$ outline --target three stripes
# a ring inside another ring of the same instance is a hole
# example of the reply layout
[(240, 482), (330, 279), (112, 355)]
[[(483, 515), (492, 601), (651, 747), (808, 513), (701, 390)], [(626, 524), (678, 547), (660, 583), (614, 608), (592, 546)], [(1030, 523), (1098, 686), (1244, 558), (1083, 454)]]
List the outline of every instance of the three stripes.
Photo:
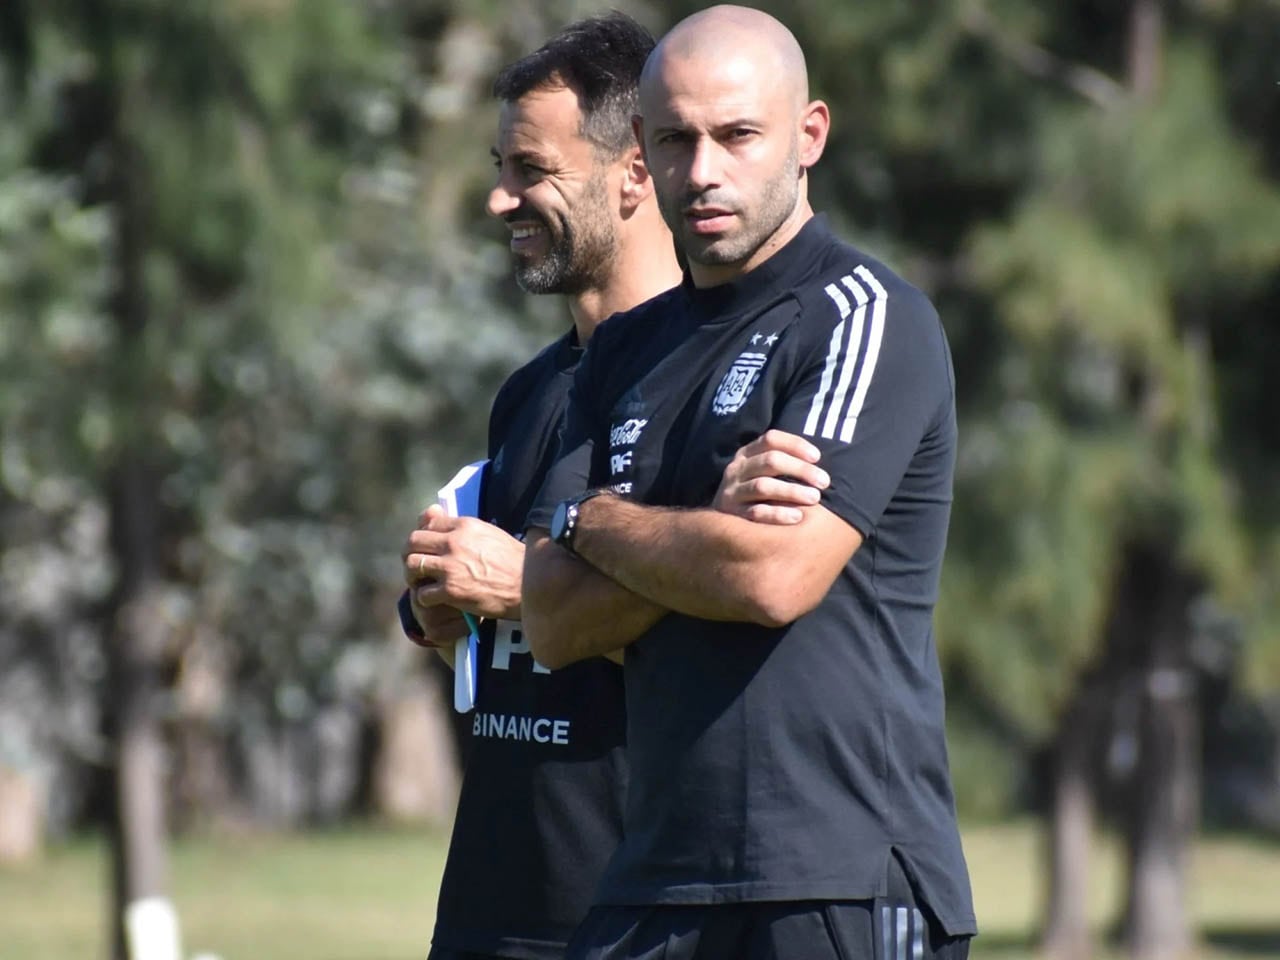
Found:
[[(875, 372), (884, 333), (887, 292), (871, 272), (860, 264), (852, 273), (825, 287), (825, 291), (839, 311), (841, 319), (833, 330), (819, 388), (813, 400), (803, 428), (804, 435), (834, 439), (838, 427), (840, 441), (847, 443), (851, 441)], [(861, 349), (869, 307), (870, 321), (865, 353)], [(856, 308), (850, 303), (849, 295), (856, 303)]]
[[(834, 439), (838, 435), (841, 442), (849, 443), (852, 439), (875, 372), (884, 335), (887, 292), (866, 266), (859, 265), (854, 272), (823, 288), (839, 311), (840, 320), (833, 330), (818, 391), (815, 395), (803, 428), (804, 435)], [(883, 905), (881, 909), (881, 960), (924, 960), (926, 927), (923, 916), (918, 908)], [(865, 332), (866, 348), (862, 351)]]
[(923, 960), (924, 950), (925, 922), (919, 909), (902, 906), (896, 907), (885, 905), (881, 907), (882, 947), (881, 960)]

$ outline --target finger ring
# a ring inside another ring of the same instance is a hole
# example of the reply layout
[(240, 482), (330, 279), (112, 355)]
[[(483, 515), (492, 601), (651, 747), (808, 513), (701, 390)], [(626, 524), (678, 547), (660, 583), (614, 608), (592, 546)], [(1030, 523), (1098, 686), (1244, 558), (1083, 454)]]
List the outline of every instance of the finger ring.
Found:
[(425, 570), (427, 558), (425, 554), (419, 554), (417, 560), (417, 572), (421, 574)]

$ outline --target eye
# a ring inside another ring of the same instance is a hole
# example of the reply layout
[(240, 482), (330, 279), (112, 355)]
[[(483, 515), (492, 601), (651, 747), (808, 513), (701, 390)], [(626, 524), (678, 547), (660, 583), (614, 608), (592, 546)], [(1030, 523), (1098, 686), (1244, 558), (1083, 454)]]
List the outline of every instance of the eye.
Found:
[(754, 136), (756, 131), (750, 128), (735, 128), (729, 131), (727, 138), (731, 141), (739, 142), (750, 138)]

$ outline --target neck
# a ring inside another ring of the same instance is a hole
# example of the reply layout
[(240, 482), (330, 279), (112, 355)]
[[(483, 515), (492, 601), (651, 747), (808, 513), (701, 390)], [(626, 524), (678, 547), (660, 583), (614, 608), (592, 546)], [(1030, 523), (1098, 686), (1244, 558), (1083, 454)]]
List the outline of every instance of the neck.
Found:
[(807, 199), (803, 199), (779, 227), (756, 250), (743, 260), (724, 264), (701, 264), (690, 261), (689, 270), (694, 286), (698, 288), (707, 288), (730, 282), (758, 267), (769, 259), (796, 236), (807, 221), (815, 215)]
[(613, 314), (629, 310), (679, 284), (681, 276), (670, 234), (654, 210), (645, 210), (633, 214), (620, 231), (614, 264), (604, 285), (567, 298), (580, 346), (587, 343), (597, 326)]

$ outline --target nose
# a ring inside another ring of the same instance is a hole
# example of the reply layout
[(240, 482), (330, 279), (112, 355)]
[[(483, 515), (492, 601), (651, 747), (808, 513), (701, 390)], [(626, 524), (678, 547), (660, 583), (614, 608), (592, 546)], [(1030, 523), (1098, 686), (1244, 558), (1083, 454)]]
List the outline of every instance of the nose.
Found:
[(719, 186), (720, 172), (718, 162), (718, 148), (713, 139), (708, 137), (700, 137), (693, 144), (687, 176), (688, 186), (692, 189), (699, 192)]
[(486, 210), (489, 215), (500, 218), (520, 207), (521, 199), (508, 182), (505, 173), (500, 173), (497, 181), (489, 192), (486, 202)]

